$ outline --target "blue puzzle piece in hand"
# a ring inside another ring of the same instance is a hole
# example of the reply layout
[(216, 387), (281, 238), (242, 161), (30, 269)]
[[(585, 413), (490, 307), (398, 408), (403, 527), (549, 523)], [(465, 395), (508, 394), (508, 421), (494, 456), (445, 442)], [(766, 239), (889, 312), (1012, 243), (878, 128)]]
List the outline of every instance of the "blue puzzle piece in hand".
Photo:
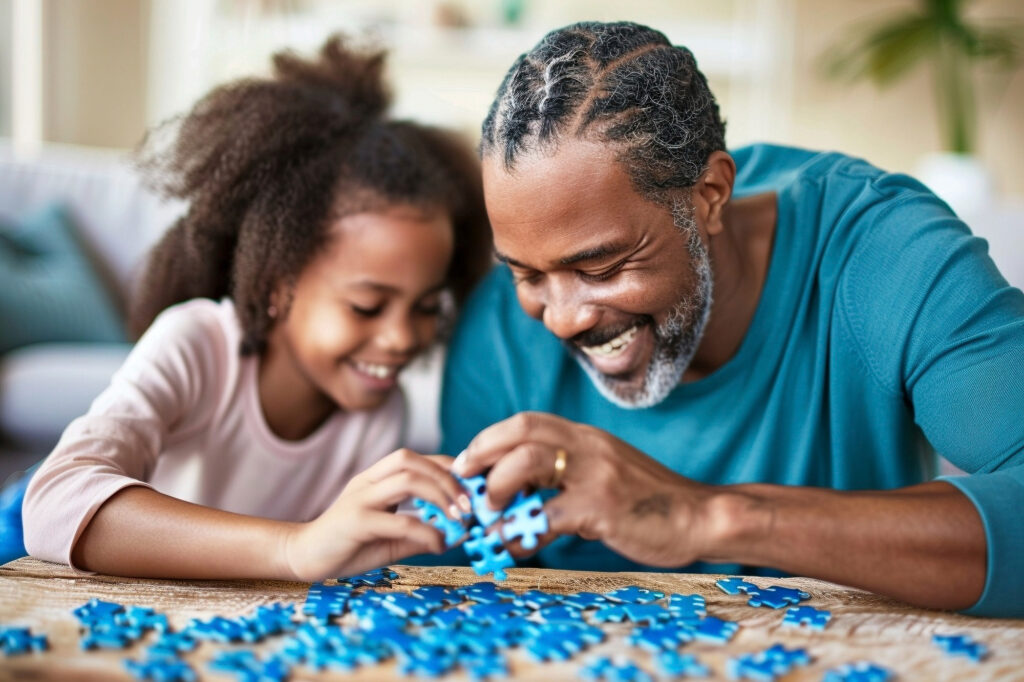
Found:
[(716, 581), (716, 585), (725, 593), (731, 595), (737, 595), (741, 592), (745, 593), (749, 596), (753, 596), (759, 593), (761, 589), (756, 585), (736, 577), (731, 577), (726, 579), (721, 579)]
[(769, 586), (771, 587), (761, 589), (757, 595), (751, 597), (748, 601), (748, 605), (755, 607), (766, 606), (776, 609), (791, 605), (797, 605), (802, 600), (810, 599), (810, 594), (800, 590), (777, 586)]
[(500, 536), (496, 530), (485, 534), (483, 527), (477, 526), (472, 529), (471, 538), (464, 543), (471, 560), (471, 564), (477, 574), (482, 575), (492, 572), (496, 580), (503, 581), (508, 577), (503, 569), (513, 566), (515, 562), (504, 547)]
[(49, 647), (46, 635), (32, 635), (30, 628), (0, 626), (0, 651), (6, 656), (18, 655), (32, 651), (43, 651)]
[(450, 518), (444, 511), (432, 503), (418, 498), (413, 500), (413, 504), (418, 510), (419, 517), (425, 522), (436, 528), (444, 534), (445, 548), (450, 548), (456, 545), (465, 535), (467, 531), (467, 522), (463, 520)]
[(548, 532), (549, 526), (547, 517), (543, 510), (544, 501), (537, 492), (529, 496), (525, 496), (520, 492), (514, 501), (504, 512), (502, 517), (505, 522), (502, 526), (501, 531), (506, 542), (518, 538), (523, 549), (531, 550), (537, 547), (539, 537)]
[(887, 682), (892, 676), (891, 671), (881, 666), (867, 661), (861, 661), (842, 665), (827, 671), (822, 682)]
[(480, 474), (469, 478), (462, 478), (456, 475), (456, 479), (466, 490), (471, 502), (473, 513), (480, 524), (486, 528), (501, 518), (503, 511), (491, 509), (487, 501), (486, 475)]
[(675, 676), (705, 677), (710, 675), (710, 669), (699, 661), (693, 654), (682, 654), (672, 649), (658, 654), (656, 660), (658, 667), (664, 675)]
[(125, 659), (123, 663), (127, 671), (137, 680), (152, 680), (156, 682), (196, 682), (198, 678), (195, 672), (187, 662), (172, 656), (151, 655), (148, 659), (139, 660)]
[(811, 628), (820, 631), (824, 630), (831, 617), (831, 612), (824, 610), (819, 610), (809, 606), (800, 606), (788, 608), (781, 624), (788, 626), (798, 627), (802, 625), (807, 625)]
[(948, 655), (964, 656), (975, 662), (979, 662), (987, 656), (988, 652), (987, 647), (980, 643), (974, 641), (967, 635), (945, 635), (937, 634), (933, 636), (932, 641)]

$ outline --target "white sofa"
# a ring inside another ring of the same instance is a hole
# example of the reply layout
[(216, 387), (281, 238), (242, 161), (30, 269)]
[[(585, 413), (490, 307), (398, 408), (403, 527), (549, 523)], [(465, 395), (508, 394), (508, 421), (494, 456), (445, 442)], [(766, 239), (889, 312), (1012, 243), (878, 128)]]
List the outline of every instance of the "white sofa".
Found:
[[(163, 202), (140, 186), (127, 155), (80, 148), (48, 147), (30, 161), (16, 158), (9, 147), (0, 145), (0, 217), (10, 220), (58, 200), (69, 207), (76, 228), (114, 284), (123, 305), (146, 253), (184, 208), (180, 202)], [(130, 348), (126, 344), (62, 343), (27, 345), (0, 356), (0, 481), (42, 457), (53, 447), (68, 422), (85, 412), (93, 399), (104, 388)], [(403, 379), (411, 414), (406, 444), (419, 450), (432, 451), (438, 446), (437, 401), (443, 352), (440, 348), (409, 369)]]

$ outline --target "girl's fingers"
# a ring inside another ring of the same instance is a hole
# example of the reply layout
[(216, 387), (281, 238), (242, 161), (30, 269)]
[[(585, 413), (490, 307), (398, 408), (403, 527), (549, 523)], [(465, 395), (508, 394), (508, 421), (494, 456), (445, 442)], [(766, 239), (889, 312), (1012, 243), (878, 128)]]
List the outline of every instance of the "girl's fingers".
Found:
[(417, 470), (406, 470), (397, 471), (391, 475), (368, 486), (360, 492), (360, 506), (374, 510), (385, 511), (410, 498), (419, 498), (431, 503), (443, 510), (452, 518), (461, 518), (461, 513), (458, 509), (452, 510), (453, 501), (439, 484), (435, 477)]
[[(424, 477), (431, 479), (447, 498), (439, 502), (433, 499), (428, 500), (446, 510), (454, 503), (461, 507), (462, 513), (470, 512), (471, 508), (470, 502), (464, 491), (448, 470), (444, 463), (451, 459), (443, 456), (424, 456), (407, 449), (400, 449), (389, 455), (362, 473), (363, 480), (362, 486), (368, 488), (373, 487), (380, 482), (402, 472), (414, 472)], [(453, 518), (460, 514), (456, 513)]]
[(419, 553), (425, 550), (440, 554), (445, 548), (443, 535), (436, 529), (413, 516), (405, 514), (395, 514), (384, 512), (372, 512), (365, 515), (365, 535), (371, 538), (370, 543), (386, 540), (391, 542), (393, 557), (388, 563), (392, 562), (403, 556)]
[(508, 451), (524, 442), (546, 443), (555, 447), (562, 447), (573, 439), (573, 423), (555, 415), (538, 412), (522, 412), (514, 416), (490, 426), (477, 434), (465, 451), (456, 458), (452, 470), (460, 476), (472, 476), (490, 467)]

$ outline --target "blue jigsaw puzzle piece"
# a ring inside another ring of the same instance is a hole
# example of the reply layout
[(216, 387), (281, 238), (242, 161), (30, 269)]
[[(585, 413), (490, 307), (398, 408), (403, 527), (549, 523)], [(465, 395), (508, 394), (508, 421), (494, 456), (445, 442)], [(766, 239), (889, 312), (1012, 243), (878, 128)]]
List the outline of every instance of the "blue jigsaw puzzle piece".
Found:
[(507, 589), (499, 589), (494, 582), (481, 581), (468, 586), (456, 588), (456, 591), (462, 594), (471, 600), (482, 603), (486, 603), (509, 600), (513, 600), (517, 596), (515, 592)]
[(663, 674), (671, 676), (706, 677), (711, 674), (710, 668), (699, 661), (693, 654), (681, 654), (676, 650), (661, 651), (655, 659), (659, 669)]
[(250, 629), (262, 638), (294, 630), (298, 624), (293, 621), (294, 604), (287, 604), (275, 603), (270, 605), (258, 605), (253, 615), (244, 618)]
[(210, 670), (234, 675), (239, 682), (282, 682), (289, 676), (290, 666), (281, 656), (270, 656), (260, 659), (252, 651), (242, 650), (240, 651), (219, 651), (207, 666)]
[(727, 670), (730, 677), (737, 679), (774, 680), (776, 676), (783, 675), (799, 665), (809, 665), (811, 658), (805, 649), (793, 649), (789, 650), (780, 644), (776, 644), (766, 650), (752, 654), (746, 654), (729, 660), (727, 664)]
[(753, 596), (760, 593), (761, 588), (754, 584), (737, 577), (729, 577), (731, 578), (716, 580), (716, 586), (728, 595), (737, 595), (741, 592), (745, 593), (749, 596)]
[(650, 604), (628, 603), (622, 606), (630, 622), (637, 624), (653, 624), (666, 622), (672, 618), (671, 613), (663, 607), (657, 604)]
[(480, 474), (469, 478), (463, 478), (455, 476), (459, 483), (465, 488), (470, 499), (474, 515), (481, 525), (487, 528), (500, 519), (503, 511), (491, 509), (487, 501), (486, 475)]
[(383, 608), (396, 615), (403, 617), (418, 616), (422, 616), (426, 615), (435, 608), (432, 604), (421, 599), (405, 593), (391, 593), (386, 595), (381, 604)]
[(8, 627), (0, 626), (0, 651), (6, 656), (20, 655), (26, 653), (43, 651), (48, 648), (48, 640), (45, 634), (33, 635), (29, 627)]
[(980, 643), (974, 641), (967, 635), (945, 635), (937, 634), (933, 636), (932, 641), (949, 656), (963, 656), (975, 662), (979, 662), (987, 656), (988, 652), (987, 647)]
[(651, 682), (652, 679), (648, 673), (629, 660), (620, 660), (614, 661), (606, 656), (590, 662), (579, 671), (580, 677), (590, 680), (607, 680), (611, 682)]
[(722, 620), (712, 616), (708, 616), (701, 620), (693, 626), (693, 634), (697, 639), (718, 644), (725, 644), (732, 638), (739, 629), (739, 625), (734, 622)]
[(504, 512), (502, 517), (504, 521), (501, 528), (501, 532), (506, 542), (518, 538), (523, 549), (532, 550), (538, 546), (538, 538), (548, 532), (549, 526), (547, 517), (543, 510), (544, 501), (540, 495), (536, 493), (526, 497), (520, 492), (514, 501)]
[(486, 603), (476, 604), (472, 606), (467, 610), (466, 615), (478, 622), (485, 624), (489, 624), (505, 618), (522, 615), (522, 609), (511, 602), (496, 602), (494, 603)]
[(687, 622), (695, 622), (707, 615), (706, 606), (706, 600), (702, 595), (696, 594), (685, 595), (681, 594), (671, 594), (669, 598), (668, 610), (676, 619)]
[(151, 680), (155, 682), (197, 682), (198, 676), (187, 662), (172, 656), (163, 656), (157, 655), (141, 660), (125, 659), (123, 663), (127, 671), (137, 680)]
[(592, 617), (597, 623), (616, 622), (623, 622), (629, 618), (624, 606), (618, 605), (601, 608), (594, 613)]
[(628, 639), (629, 643), (652, 652), (657, 652), (677, 648), (680, 644), (690, 641), (694, 638), (692, 631), (687, 625), (666, 624), (634, 629)]
[(578, 609), (565, 605), (557, 604), (545, 607), (537, 611), (537, 616), (541, 622), (549, 623), (569, 621), (583, 621), (583, 613)]
[(361, 586), (377, 587), (381, 586), (386, 587), (390, 587), (392, 582), (400, 577), (399, 574), (387, 567), (374, 569), (361, 574), (345, 577), (338, 577), (338, 582), (342, 584), (347, 584), (354, 587)]
[(799, 602), (810, 598), (810, 594), (800, 590), (778, 586), (769, 586), (771, 587), (761, 589), (757, 595), (751, 597), (748, 601), (748, 605), (755, 607), (766, 606), (775, 609), (779, 609), (787, 606), (800, 604)]
[(530, 590), (515, 597), (514, 602), (518, 605), (527, 607), (531, 609), (538, 610), (550, 606), (566, 603), (566, 599), (563, 595), (550, 593), (539, 590)]
[(787, 610), (782, 622), (784, 626), (799, 627), (802, 625), (806, 625), (815, 630), (822, 631), (825, 627), (831, 618), (831, 612), (824, 610), (819, 610), (809, 606), (801, 606), (797, 607), (792, 607)]
[(215, 616), (206, 620), (195, 618), (190, 621), (185, 630), (189, 635), (198, 640), (214, 641), (224, 643), (243, 642), (253, 642), (259, 638), (258, 634), (251, 630), (247, 623), (243, 620)]
[(152, 658), (177, 656), (179, 653), (193, 650), (197, 644), (196, 640), (186, 632), (163, 632), (155, 643), (150, 646), (147, 651)]
[(327, 624), (332, 616), (338, 616), (343, 614), (353, 594), (352, 588), (346, 584), (326, 585), (322, 583), (314, 583), (309, 588), (302, 612), (322, 624)]
[(612, 591), (604, 594), (608, 599), (614, 602), (626, 603), (643, 604), (651, 603), (663, 598), (665, 593), (654, 590), (650, 590), (634, 585)]
[(413, 596), (434, 604), (439, 608), (445, 605), (456, 605), (464, 601), (464, 595), (456, 590), (435, 585), (417, 587), (411, 593)]
[(418, 510), (419, 518), (437, 529), (443, 533), (446, 548), (454, 547), (467, 533), (468, 524), (466, 520), (450, 518), (442, 509), (427, 501), (418, 498), (413, 500), (413, 504)]
[(82, 625), (89, 626), (97, 622), (112, 621), (115, 615), (123, 613), (125, 609), (123, 605), (117, 603), (104, 601), (94, 598), (88, 602), (74, 609), (72, 612)]
[(886, 668), (867, 661), (861, 661), (842, 665), (836, 668), (828, 670), (823, 678), (822, 682), (887, 682), (892, 676), (892, 672)]
[(475, 526), (471, 532), (471, 538), (464, 543), (471, 560), (471, 564), (477, 574), (483, 575), (493, 572), (495, 580), (504, 581), (507, 577), (504, 569), (513, 566), (515, 562), (504, 547), (499, 533), (495, 531), (486, 534), (481, 526)]
[(609, 600), (603, 595), (591, 592), (580, 592), (563, 596), (562, 601), (568, 605), (583, 609), (599, 608), (609, 603)]

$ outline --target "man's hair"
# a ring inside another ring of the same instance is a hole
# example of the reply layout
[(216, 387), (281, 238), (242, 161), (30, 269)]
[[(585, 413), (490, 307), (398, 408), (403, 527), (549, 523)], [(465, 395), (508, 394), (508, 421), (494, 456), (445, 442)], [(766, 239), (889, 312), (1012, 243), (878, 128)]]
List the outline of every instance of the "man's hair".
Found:
[(131, 310), (131, 331), (140, 335), (159, 312), (171, 304), (197, 297), (232, 297), (243, 332), (242, 353), (261, 352), (273, 321), (267, 308), (278, 285), (292, 283), (326, 243), (332, 222), (346, 215), (402, 203), (450, 215), (454, 231), (454, 250), (447, 280), (459, 302), (490, 266), (490, 231), (483, 200), (479, 163), (470, 145), (447, 131), (387, 117), (390, 94), (383, 80), (384, 53), (354, 50), (336, 35), (328, 40), (315, 58), (307, 60), (286, 52), (275, 55), (271, 77), (245, 79), (215, 88), (186, 115), (152, 131), (140, 150), (140, 167), (148, 184), (166, 195), (187, 200), (188, 209), (154, 248)]
[(638, 191), (649, 199), (668, 203), (670, 190), (691, 187), (702, 173), (712, 152), (725, 149), (724, 126), (715, 100), (689, 49), (673, 45), (658, 31), (630, 22), (607, 23), (582, 22), (550, 32), (529, 52), (519, 57), (505, 76), (482, 127), (481, 156), (501, 152), (506, 170), (512, 170), (519, 155), (555, 145), (564, 135), (612, 143)]

